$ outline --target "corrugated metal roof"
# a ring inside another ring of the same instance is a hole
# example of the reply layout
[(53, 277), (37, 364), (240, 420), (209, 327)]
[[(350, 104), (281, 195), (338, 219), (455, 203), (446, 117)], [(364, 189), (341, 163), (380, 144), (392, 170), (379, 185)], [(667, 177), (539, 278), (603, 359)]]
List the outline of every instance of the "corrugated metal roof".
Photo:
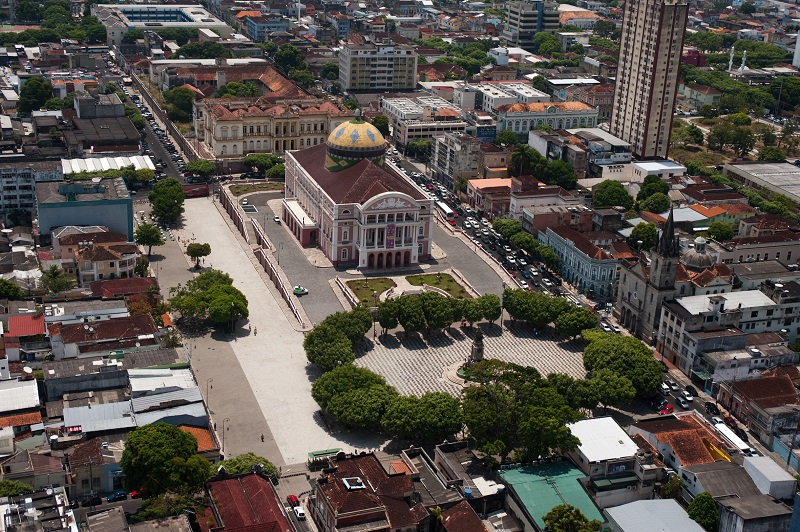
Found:
[(140, 413), (134, 414), (135, 418), (136, 426), (142, 426), (164, 421), (171, 424), (177, 425), (208, 426), (208, 418), (204, 403), (192, 403), (192, 404)]
[(133, 396), (140, 396), (152, 391), (162, 388), (191, 388), (196, 386), (196, 384), (190, 370), (149, 369), (132, 369), (128, 371), (130, 380), (131, 392)]
[(662, 500), (647, 500), (637, 501), (604, 510), (621, 532), (638, 532), (644, 530), (652, 532), (670, 532), (678, 530), (685, 532), (701, 532), (705, 529), (689, 518), (685, 510), (674, 499), (666, 499)]
[(12, 336), (18, 337), (33, 336), (45, 333), (44, 316), (41, 314), (37, 315), (33, 314), (26, 314), (28, 315), (12, 316), (8, 318), (9, 329), (8, 333)]
[(40, 401), (37, 384), (36, 380), (21, 381), (19, 380), (7, 380), (5, 381), (0, 381), (0, 413), (14, 412), (16, 411), (39, 407)]
[(79, 427), (82, 432), (87, 433), (120, 429), (135, 427), (135, 422), (131, 412), (131, 405), (129, 401), (110, 403), (82, 407), (65, 408), (63, 414), (65, 426), (68, 430)]
[(167, 392), (146, 395), (134, 398), (131, 400), (133, 411), (139, 413), (159, 408), (163, 405), (175, 405), (188, 404), (203, 401), (198, 387), (193, 388), (185, 388)]

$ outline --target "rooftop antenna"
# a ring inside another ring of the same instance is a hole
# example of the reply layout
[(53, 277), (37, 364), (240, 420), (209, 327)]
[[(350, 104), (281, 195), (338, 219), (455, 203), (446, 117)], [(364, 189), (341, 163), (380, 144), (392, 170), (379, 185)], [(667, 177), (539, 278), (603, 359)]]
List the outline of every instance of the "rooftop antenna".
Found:
[(729, 60), (728, 71), (732, 71), (734, 59), (735, 47), (732, 46), (729, 57)]

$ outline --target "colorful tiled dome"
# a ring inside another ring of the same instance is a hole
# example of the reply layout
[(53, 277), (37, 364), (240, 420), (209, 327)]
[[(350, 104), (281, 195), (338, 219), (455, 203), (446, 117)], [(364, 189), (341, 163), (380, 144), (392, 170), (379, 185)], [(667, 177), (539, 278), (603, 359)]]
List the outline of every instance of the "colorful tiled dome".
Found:
[(376, 127), (362, 119), (358, 110), (355, 117), (351, 121), (343, 123), (334, 129), (330, 134), (327, 141), (327, 150), (326, 165), (329, 171), (336, 171), (344, 169), (364, 159), (369, 159), (378, 164), (382, 164), (386, 151), (387, 143), (383, 136)]

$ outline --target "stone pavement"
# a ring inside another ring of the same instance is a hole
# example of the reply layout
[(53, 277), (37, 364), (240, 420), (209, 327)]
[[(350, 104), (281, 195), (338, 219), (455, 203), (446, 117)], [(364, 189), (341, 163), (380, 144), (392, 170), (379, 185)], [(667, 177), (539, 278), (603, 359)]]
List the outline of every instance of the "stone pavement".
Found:
[[(210, 401), (219, 432), (222, 419), (228, 417), (231, 421), (226, 424), (226, 450), (232, 455), (251, 450), (263, 455), (278, 465), (304, 462), (309, 451), (339, 447), (349, 450), (380, 448), (384, 443), (383, 439), (344, 431), (330, 433), (317, 412), (318, 407), (311, 397), (311, 384), (317, 373), (308, 365), (302, 345), (303, 335), (290, 324), (282, 308), (285, 304), (262, 279), (250, 260), (250, 250), (238, 233), (234, 233), (220, 213), (205, 197), (186, 200), (184, 234), (194, 233), (197, 242), (210, 242), (212, 252), (205, 263), (230, 274), (236, 287), (243, 291), (249, 302), (250, 318), (247, 326), (240, 322), (234, 342), (227, 334), (215, 333), (207, 339), (206, 350), (198, 337), (193, 359), (202, 389), (206, 378), (214, 378)], [(234, 353), (235, 357), (220, 357), (218, 350)], [(259, 437), (264, 432), (268, 441), (262, 444)]]
[[(384, 337), (379, 336), (375, 341), (368, 339), (357, 351), (356, 365), (367, 368), (381, 375), (402, 394), (422, 395), (427, 392), (445, 392), (455, 395), (460, 392), (460, 387), (446, 375), (448, 368), (454, 364), (465, 361), (471, 349), (475, 329), (455, 327), (426, 337), (414, 333), (407, 338), (401, 330), (392, 331)], [(562, 339), (550, 329), (537, 330), (532, 327), (507, 321), (502, 332), (498, 324), (481, 323), (477, 325), (484, 329), (485, 357), (537, 368), (543, 376), (553, 372), (565, 373), (575, 378), (585, 378), (586, 372), (582, 362), (582, 343), (578, 341), (569, 342)]]

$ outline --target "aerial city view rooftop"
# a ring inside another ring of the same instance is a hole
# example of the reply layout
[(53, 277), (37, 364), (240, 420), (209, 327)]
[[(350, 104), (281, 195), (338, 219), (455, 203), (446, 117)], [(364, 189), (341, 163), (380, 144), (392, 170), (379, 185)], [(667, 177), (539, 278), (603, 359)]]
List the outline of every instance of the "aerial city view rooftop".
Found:
[(501, 532), (800, 531), (800, 450), (800, 7), (783, 1), (591, 0), (316, 2), (237, 1), (109, 3), (11, 0), (0, 11), (0, 532), (93, 531)]

